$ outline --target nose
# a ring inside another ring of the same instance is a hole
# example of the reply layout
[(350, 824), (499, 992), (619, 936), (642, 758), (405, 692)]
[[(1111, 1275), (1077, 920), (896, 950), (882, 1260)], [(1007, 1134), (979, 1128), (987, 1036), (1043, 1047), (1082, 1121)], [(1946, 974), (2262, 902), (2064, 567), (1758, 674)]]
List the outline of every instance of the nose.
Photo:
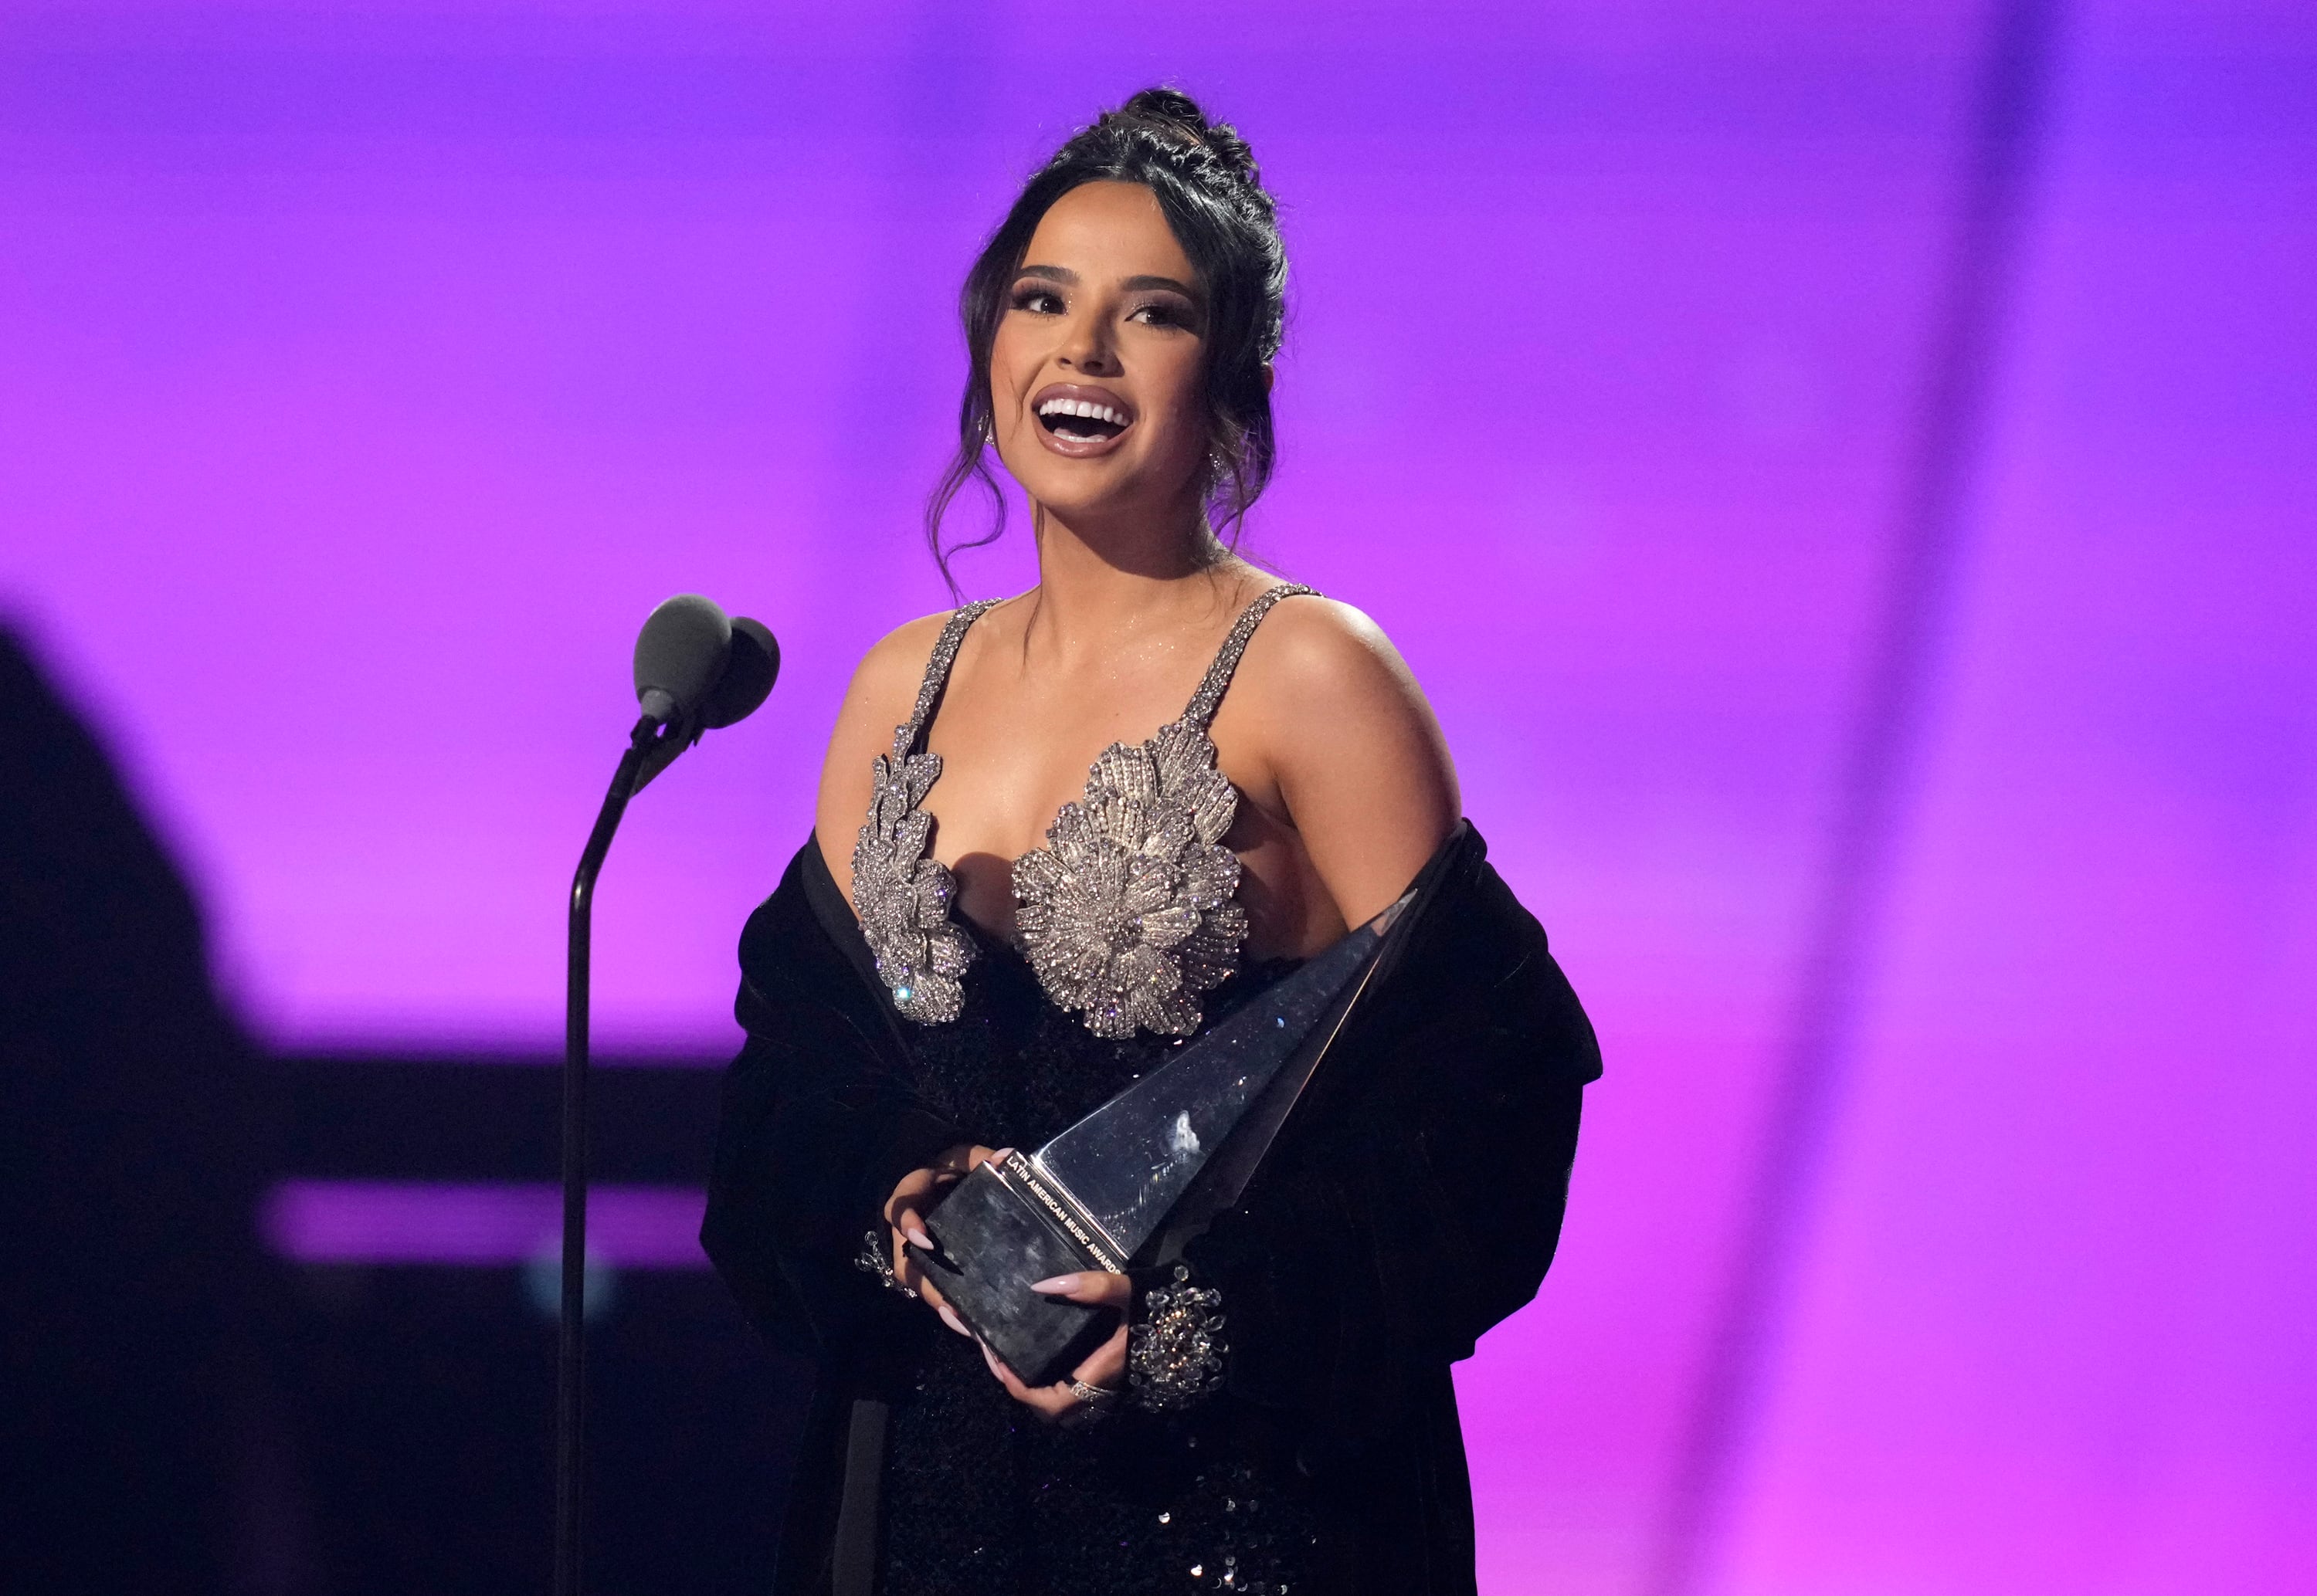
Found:
[(1109, 338), (1106, 320), (1100, 317), (1080, 317), (1071, 329), (1058, 363), (1088, 377), (1117, 376), (1121, 370), (1116, 352)]

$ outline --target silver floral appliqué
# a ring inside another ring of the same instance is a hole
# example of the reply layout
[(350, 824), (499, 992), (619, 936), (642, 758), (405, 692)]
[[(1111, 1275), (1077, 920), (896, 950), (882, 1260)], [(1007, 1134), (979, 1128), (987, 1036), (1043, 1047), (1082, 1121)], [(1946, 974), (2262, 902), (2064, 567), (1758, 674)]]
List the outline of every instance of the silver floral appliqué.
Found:
[(1139, 1029), (1181, 1037), (1196, 1032), (1203, 1014), (1194, 995), (1212, 989), (1230, 975), (1248, 929), (1247, 912), (1233, 900), (1241, 872), (1239, 860), (1221, 843), (1235, 817), (1238, 794), (1216, 767), (1216, 749), (1202, 726), (1186, 716), (1137, 746), (1114, 743), (1094, 762), (1085, 797), (1064, 806), (1047, 834), (1047, 846), (1021, 857), (1012, 868), (1017, 926), (1026, 955), (1047, 994), (1060, 1006), (1080, 1013), (1088, 1030), (1105, 1039), (1127, 1039)]
[(881, 979), (901, 1012), (923, 1024), (954, 1021), (963, 1005), (962, 978), (975, 957), (971, 941), (949, 917), (956, 886), (950, 869), (928, 855), (933, 821), (917, 807), (941, 773), (941, 758), (933, 753), (909, 753), (914, 727), (903, 727), (891, 753), (872, 760), (872, 799), (869, 817), (859, 832), (852, 860), (854, 905)]

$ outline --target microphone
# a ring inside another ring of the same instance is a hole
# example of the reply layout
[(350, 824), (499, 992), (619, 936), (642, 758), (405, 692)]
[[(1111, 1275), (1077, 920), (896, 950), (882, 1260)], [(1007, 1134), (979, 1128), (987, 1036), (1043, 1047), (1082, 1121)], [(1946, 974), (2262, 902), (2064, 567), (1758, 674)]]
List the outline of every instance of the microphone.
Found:
[(677, 721), (697, 709), (723, 675), (732, 634), (732, 625), (722, 609), (702, 595), (685, 593), (668, 598), (651, 611), (639, 635), (633, 656), (634, 684), (644, 717), (663, 724)]
[(733, 726), (765, 702), (779, 672), (780, 650), (772, 632), (756, 620), (731, 617), (703, 595), (681, 593), (655, 607), (640, 631), (633, 655), (633, 679), (642, 716), (634, 727), (576, 871), (568, 901), (566, 1039), (561, 1113), (563, 1226), (557, 1378), (555, 1589), (559, 1596), (579, 1596), (584, 1490), (585, 1280), (592, 901), (595, 882), (630, 798), (708, 729)]
[(633, 677), (643, 720), (637, 732), (648, 739), (637, 783), (639, 791), (709, 729), (726, 727), (746, 718), (766, 700), (777, 675), (781, 652), (770, 629), (750, 617), (730, 618), (715, 602), (699, 594), (677, 594), (655, 608), (642, 627), (634, 651)]

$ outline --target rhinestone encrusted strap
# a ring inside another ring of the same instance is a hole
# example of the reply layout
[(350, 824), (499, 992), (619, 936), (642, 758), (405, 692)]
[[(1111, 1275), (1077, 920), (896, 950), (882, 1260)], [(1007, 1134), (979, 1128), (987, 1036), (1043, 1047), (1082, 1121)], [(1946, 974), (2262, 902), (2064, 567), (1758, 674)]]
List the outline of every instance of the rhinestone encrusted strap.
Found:
[(935, 704), (943, 691), (966, 631), (984, 614), (1004, 601), (993, 599), (975, 602), (954, 611), (937, 638), (908, 721), (896, 728), (894, 749), (896, 758), (916, 753)]
[(1204, 731), (1217, 711), (1246, 646), (1270, 610), (1282, 600), (1299, 595), (1317, 596), (1314, 589), (1301, 584), (1281, 584), (1266, 591), (1246, 607), (1230, 630), (1180, 720)]
[(852, 856), (852, 901), (881, 978), (899, 1012), (920, 1024), (954, 1021), (963, 1006), (962, 978), (975, 957), (971, 941), (950, 921), (955, 882), (950, 869), (927, 855), (933, 823), (918, 807), (942, 770), (941, 758), (918, 747), (966, 630), (998, 600), (966, 605), (953, 614), (936, 641), (908, 720), (896, 728), (891, 753), (872, 758), (872, 799)]
[(1219, 1334), (1225, 1324), (1220, 1291), (1194, 1285), (1186, 1265), (1176, 1263), (1171, 1285), (1155, 1288), (1145, 1293), (1145, 1317), (1130, 1328), (1127, 1362), (1137, 1404), (1152, 1411), (1177, 1411), (1203, 1400), (1224, 1383), (1227, 1346)]

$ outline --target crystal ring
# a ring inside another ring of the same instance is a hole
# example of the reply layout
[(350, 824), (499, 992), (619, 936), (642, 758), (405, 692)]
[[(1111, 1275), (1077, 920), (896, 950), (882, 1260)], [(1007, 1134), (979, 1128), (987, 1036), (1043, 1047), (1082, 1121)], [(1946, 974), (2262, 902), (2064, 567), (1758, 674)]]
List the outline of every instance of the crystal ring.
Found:
[(1065, 1423), (1092, 1423), (1109, 1416), (1125, 1395), (1122, 1390), (1101, 1387), (1073, 1378), (1069, 1384), (1069, 1390), (1080, 1405), (1063, 1416)]

